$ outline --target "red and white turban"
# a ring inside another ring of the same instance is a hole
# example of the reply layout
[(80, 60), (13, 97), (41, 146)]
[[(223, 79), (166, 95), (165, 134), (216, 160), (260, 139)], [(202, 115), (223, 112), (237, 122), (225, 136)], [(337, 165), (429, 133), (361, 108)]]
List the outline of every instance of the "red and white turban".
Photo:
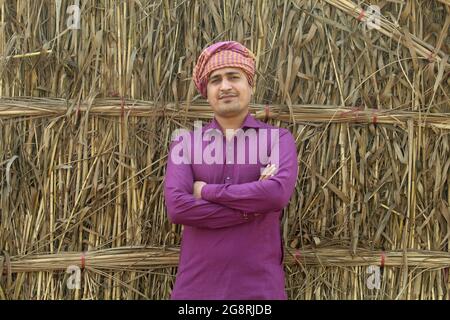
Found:
[(241, 68), (246, 75), (249, 85), (254, 86), (255, 64), (255, 57), (252, 52), (240, 43), (233, 41), (217, 42), (203, 50), (198, 59), (193, 72), (193, 79), (196, 87), (203, 97), (207, 98), (207, 86), (209, 75), (214, 71), (221, 68), (232, 67)]

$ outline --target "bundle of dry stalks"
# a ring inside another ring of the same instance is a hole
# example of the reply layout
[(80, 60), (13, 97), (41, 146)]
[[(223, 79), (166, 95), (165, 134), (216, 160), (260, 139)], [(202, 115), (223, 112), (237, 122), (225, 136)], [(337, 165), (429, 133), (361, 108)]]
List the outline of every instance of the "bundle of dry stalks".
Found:
[[(296, 139), (300, 166), (296, 189), (284, 213), (283, 232), (287, 291), (292, 299), (450, 299), (450, 284), (448, 275), (450, 244), (450, 81), (448, 68), (450, 9), (448, 0), (375, 1), (323, 0), (265, 1), (81, 1), (80, 29), (67, 29), (67, 8), (73, 1), (17, 1), (0, 2), (0, 245), (3, 275), (0, 279), (0, 299), (167, 299), (175, 277), (181, 227), (168, 223), (162, 190), (167, 154), (172, 132), (179, 127), (191, 128), (195, 120), (209, 121), (214, 114), (196, 92), (190, 75), (201, 49), (215, 41), (234, 39), (249, 47), (257, 57), (257, 77), (251, 112), (261, 120), (289, 129)], [(68, 290), (66, 264), (83, 265), (81, 290)], [(368, 5), (380, 6), (380, 29), (367, 29)], [(379, 290), (367, 287), (371, 266), (382, 266)]]

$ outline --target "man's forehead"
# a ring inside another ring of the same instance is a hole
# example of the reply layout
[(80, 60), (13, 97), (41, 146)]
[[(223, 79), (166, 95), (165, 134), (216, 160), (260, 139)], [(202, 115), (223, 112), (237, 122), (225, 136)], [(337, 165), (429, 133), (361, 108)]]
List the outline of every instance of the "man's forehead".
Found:
[(240, 68), (226, 67), (228, 68), (223, 68), (215, 70), (209, 75), (210, 78), (216, 76), (224, 76), (222, 75), (237, 73), (242, 74), (243, 72)]

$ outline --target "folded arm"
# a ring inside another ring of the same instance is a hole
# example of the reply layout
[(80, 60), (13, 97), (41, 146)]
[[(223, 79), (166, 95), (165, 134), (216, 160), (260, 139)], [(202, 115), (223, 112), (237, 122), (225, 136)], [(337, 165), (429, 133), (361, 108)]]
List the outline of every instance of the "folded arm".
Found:
[(254, 218), (254, 214), (248, 214), (244, 211), (238, 209), (234, 209), (202, 199), (196, 199), (193, 195), (193, 184), (194, 182), (192, 168), (190, 164), (182, 163), (174, 163), (172, 156), (173, 148), (178, 142), (173, 142), (170, 147), (164, 184), (164, 193), (169, 221), (175, 224), (181, 224), (195, 227), (210, 228), (219, 228), (228, 227), (245, 223)]
[(233, 209), (242, 211), (264, 213), (282, 210), (287, 205), (295, 187), (298, 173), (298, 164), (296, 146), (294, 139), (289, 131), (283, 129), (280, 130), (279, 145), (279, 161), (278, 170), (275, 175), (264, 180), (240, 184), (208, 184), (203, 187), (201, 193), (202, 199), (229, 207)]

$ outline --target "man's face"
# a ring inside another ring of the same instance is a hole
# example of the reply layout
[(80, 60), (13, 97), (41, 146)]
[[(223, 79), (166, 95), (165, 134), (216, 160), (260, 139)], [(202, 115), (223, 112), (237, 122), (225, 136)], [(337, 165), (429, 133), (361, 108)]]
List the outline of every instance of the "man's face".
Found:
[(216, 70), (211, 73), (208, 80), (207, 89), (207, 99), (212, 108), (214, 113), (222, 117), (233, 117), (247, 110), (249, 105), (252, 93), (252, 88), (249, 84), (245, 73), (239, 68), (228, 67)]

